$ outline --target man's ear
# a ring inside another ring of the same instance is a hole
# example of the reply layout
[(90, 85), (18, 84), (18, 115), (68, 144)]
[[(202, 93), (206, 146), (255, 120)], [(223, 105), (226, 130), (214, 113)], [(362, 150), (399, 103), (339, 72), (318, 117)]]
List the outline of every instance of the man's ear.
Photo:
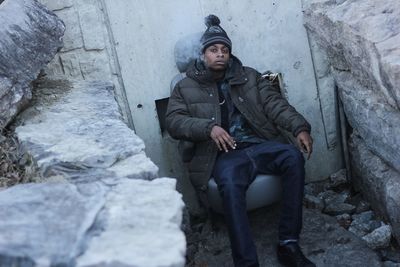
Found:
[(204, 54), (201, 54), (200, 56), (200, 60), (204, 62)]

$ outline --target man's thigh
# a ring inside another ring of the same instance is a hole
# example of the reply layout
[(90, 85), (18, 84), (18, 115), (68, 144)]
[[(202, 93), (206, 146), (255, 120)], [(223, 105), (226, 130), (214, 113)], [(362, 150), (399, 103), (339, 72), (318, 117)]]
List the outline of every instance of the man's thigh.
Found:
[(252, 146), (246, 149), (246, 151), (249, 157), (253, 162), (257, 173), (266, 174), (275, 174), (279, 175), (289, 166), (304, 166), (304, 158), (302, 154), (299, 149), (295, 146), (291, 144), (287, 144), (274, 141), (268, 141)]
[(215, 180), (218, 185), (242, 185), (247, 186), (251, 183), (254, 178), (256, 173), (255, 170), (254, 165), (245, 150), (232, 150), (226, 153), (223, 153), (218, 157), (213, 170), (213, 176)]

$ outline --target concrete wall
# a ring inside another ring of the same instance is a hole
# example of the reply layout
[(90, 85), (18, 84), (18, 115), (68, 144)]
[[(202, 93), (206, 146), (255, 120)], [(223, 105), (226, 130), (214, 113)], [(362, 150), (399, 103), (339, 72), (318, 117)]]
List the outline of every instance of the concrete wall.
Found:
[(99, 1), (89, 0), (41, 0), (57, 13), (67, 24), (65, 47), (46, 71), (51, 76), (68, 76), (80, 79), (109, 79), (115, 82), (118, 99), (126, 120), (146, 143), (146, 153), (160, 168), (160, 174), (180, 178), (178, 183), (186, 199), (193, 198), (193, 192), (188, 183), (172, 140), (162, 137), (155, 104), (155, 100), (169, 97), (171, 80), (178, 72), (174, 59), (174, 45), (182, 37), (206, 30), (203, 21), (205, 16), (212, 13), (219, 16), (225, 29), (233, 42), (233, 53), (241, 59), (245, 65), (251, 66), (261, 71), (269, 70), (282, 73), (285, 84), (285, 94), (289, 100), (313, 125), (314, 154), (306, 166), (308, 181), (322, 179), (342, 167), (340, 139), (337, 129), (336, 104), (332, 84), (325, 80), (323, 73), (314, 70), (313, 63), (324, 65), (324, 59), (316, 50), (311, 53), (308, 37), (303, 25), (300, 0), (287, 2), (267, 0), (239, 1), (213, 1), (209, 0), (189, 1), (180, 0), (168, 1), (153, 0), (141, 1), (105, 0)]
[[(174, 46), (178, 39), (186, 35), (204, 30), (203, 18), (210, 13), (217, 14), (233, 43), (233, 52), (247, 65), (252, 66), (260, 71), (271, 70), (283, 73), (288, 100), (312, 123), (315, 142), (315, 153), (312, 160), (307, 165), (308, 180), (317, 180), (325, 177), (341, 166), (340, 151), (337, 146), (336, 125), (333, 118), (333, 130), (324, 126), (320, 102), (307, 35), (302, 23), (301, 1), (282, 2), (268, 1), (222, 1), (218, 2), (206, 0), (191, 2), (182, 0), (168, 1), (139, 1), (105, 0), (106, 6), (109, 16), (112, 30), (116, 43), (116, 50), (120, 62), (122, 75), (137, 134), (145, 140), (148, 153), (160, 167), (162, 171), (169, 172), (168, 163), (164, 161), (167, 155), (160, 153), (161, 137), (154, 101), (169, 96), (169, 84), (172, 78), (177, 72), (173, 55)], [(333, 102), (334, 98), (327, 101)]]

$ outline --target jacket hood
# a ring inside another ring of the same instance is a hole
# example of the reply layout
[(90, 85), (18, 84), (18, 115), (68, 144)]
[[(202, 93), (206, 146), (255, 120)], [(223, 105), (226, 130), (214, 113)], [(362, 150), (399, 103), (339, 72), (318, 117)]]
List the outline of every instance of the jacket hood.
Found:
[[(190, 65), (186, 73), (187, 77), (194, 79), (200, 83), (207, 84), (214, 83), (213, 75), (212, 71), (206, 68), (204, 64), (200, 59), (195, 59)], [(225, 77), (231, 85), (234, 84), (241, 84), (247, 81), (245, 73), (243, 69), (242, 63), (235, 55), (231, 54), (227, 70), (226, 68)]]

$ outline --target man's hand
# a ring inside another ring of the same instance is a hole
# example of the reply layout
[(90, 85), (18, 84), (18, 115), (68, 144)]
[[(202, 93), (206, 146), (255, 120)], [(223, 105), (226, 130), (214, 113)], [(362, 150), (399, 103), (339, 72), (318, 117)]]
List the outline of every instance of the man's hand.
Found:
[(307, 160), (311, 158), (310, 157), (312, 153), (312, 148), (313, 140), (309, 133), (305, 131), (303, 131), (299, 133), (296, 138), (297, 140), (298, 145), (303, 153), (308, 153)]
[(217, 146), (220, 151), (223, 150), (226, 152), (228, 152), (228, 147), (232, 149), (234, 149), (236, 148), (236, 144), (234, 140), (222, 127), (216, 125), (212, 128), (210, 136)]

